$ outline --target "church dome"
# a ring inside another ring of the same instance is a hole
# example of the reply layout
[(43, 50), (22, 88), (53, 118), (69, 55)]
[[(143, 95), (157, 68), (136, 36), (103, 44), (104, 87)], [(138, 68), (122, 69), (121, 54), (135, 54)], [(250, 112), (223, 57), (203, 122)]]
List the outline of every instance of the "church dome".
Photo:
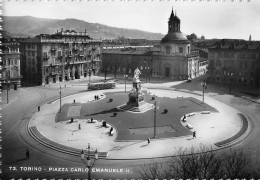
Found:
[(164, 37), (164, 38), (160, 41), (164, 43), (167, 42), (185, 42), (189, 43), (188, 39), (187, 39), (186, 35), (185, 35), (181, 32), (173, 32), (166, 34)]
[(190, 43), (187, 38), (180, 30), (180, 20), (178, 16), (177, 18), (176, 12), (174, 16), (173, 9), (172, 10), (168, 23), (168, 32), (161, 41), (163, 43), (182, 43), (186, 44)]

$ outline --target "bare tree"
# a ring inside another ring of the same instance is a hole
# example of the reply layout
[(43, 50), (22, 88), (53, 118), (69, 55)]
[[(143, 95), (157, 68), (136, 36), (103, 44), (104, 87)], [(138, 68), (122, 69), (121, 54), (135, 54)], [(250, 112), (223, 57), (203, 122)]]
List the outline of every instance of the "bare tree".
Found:
[(245, 176), (249, 176), (251, 172), (249, 171), (253, 170), (250, 168), (251, 162), (250, 158), (246, 155), (244, 153), (242, 150), (234, 150), (230, 148), (229, 151), (226, 151), (222, 153), (223, 167), (227, 177), (232, 179), (239, 178), (245, 178)]
[(163, 168), (162, 164), (157, 162), (152, 162), (145, 164), (142, 166), (140, 171), (139, 172), (141, 178), (142, 176), (142, 179), (164, 179), (165, 175), (165, 170)]
[(193, 147), (189, 148), (181, 148), (177, 149), (173, 157), (167, 162), (163, 164), (159, 164), (158, 162), (152, 162), (148, 164), (143, 165), (142, 169), (139, 172), (140, 178), (145, 179), (167, 179), (171, 178), (182, 179), (211, 179), (232, 178), (230, 179), (239, 178), (252, 178), (259, 177), (259, 171), (251, 165), (251, 161), (249, 157), (245, 155), (243, 151), (239, 150), (233, 150), (225, 151), (221, 150), (217, 151), (203, 145), (201, 145), (197, 148)]

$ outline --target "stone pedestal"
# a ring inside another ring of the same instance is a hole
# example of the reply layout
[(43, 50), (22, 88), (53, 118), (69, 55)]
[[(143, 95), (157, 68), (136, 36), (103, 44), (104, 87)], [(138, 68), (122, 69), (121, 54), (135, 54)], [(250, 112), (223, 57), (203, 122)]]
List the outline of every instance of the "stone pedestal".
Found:
[(127, 103), (127, 105), (129, 105), (135, 107), (139, 107), (139, 104), (144, 101), (144, 94), (141, 90), (141, 85), (140, 83), (142, 82), (138, 81), (137, 82), (133, 82), (133, 90), (129, 95), (129, 99)]
[(133, 107), (139, 107), (139, 104), (144, 101), (144, 93), (142, 93), (132, 92), (134, 93), (130, 93), (129, 96), (129, 102), (128, 100), (127, 105), (131, 105)]

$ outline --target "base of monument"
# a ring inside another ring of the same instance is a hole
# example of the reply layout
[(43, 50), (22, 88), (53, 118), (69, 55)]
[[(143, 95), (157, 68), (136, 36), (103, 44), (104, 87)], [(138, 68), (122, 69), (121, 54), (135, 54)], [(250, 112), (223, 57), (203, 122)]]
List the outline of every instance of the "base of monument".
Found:
[(153, 109), (153, 106), (155, 105), (148, 103), (147, 103), (143, 101), (139, 103), (139, 106), (134, 106), (136, 105), (132, 104), (129, 103), (118, 106), (117, 109), (130, 112), (139, 113), (143, 113), (151, 109)]

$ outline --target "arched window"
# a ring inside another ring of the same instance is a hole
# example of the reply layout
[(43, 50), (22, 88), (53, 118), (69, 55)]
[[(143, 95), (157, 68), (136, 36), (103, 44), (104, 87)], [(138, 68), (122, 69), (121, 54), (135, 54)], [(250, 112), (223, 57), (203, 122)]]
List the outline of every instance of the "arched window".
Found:
[(165, 47), (166, 51), (166, 54), (170, 54), (170, 47), (168, 46)]

